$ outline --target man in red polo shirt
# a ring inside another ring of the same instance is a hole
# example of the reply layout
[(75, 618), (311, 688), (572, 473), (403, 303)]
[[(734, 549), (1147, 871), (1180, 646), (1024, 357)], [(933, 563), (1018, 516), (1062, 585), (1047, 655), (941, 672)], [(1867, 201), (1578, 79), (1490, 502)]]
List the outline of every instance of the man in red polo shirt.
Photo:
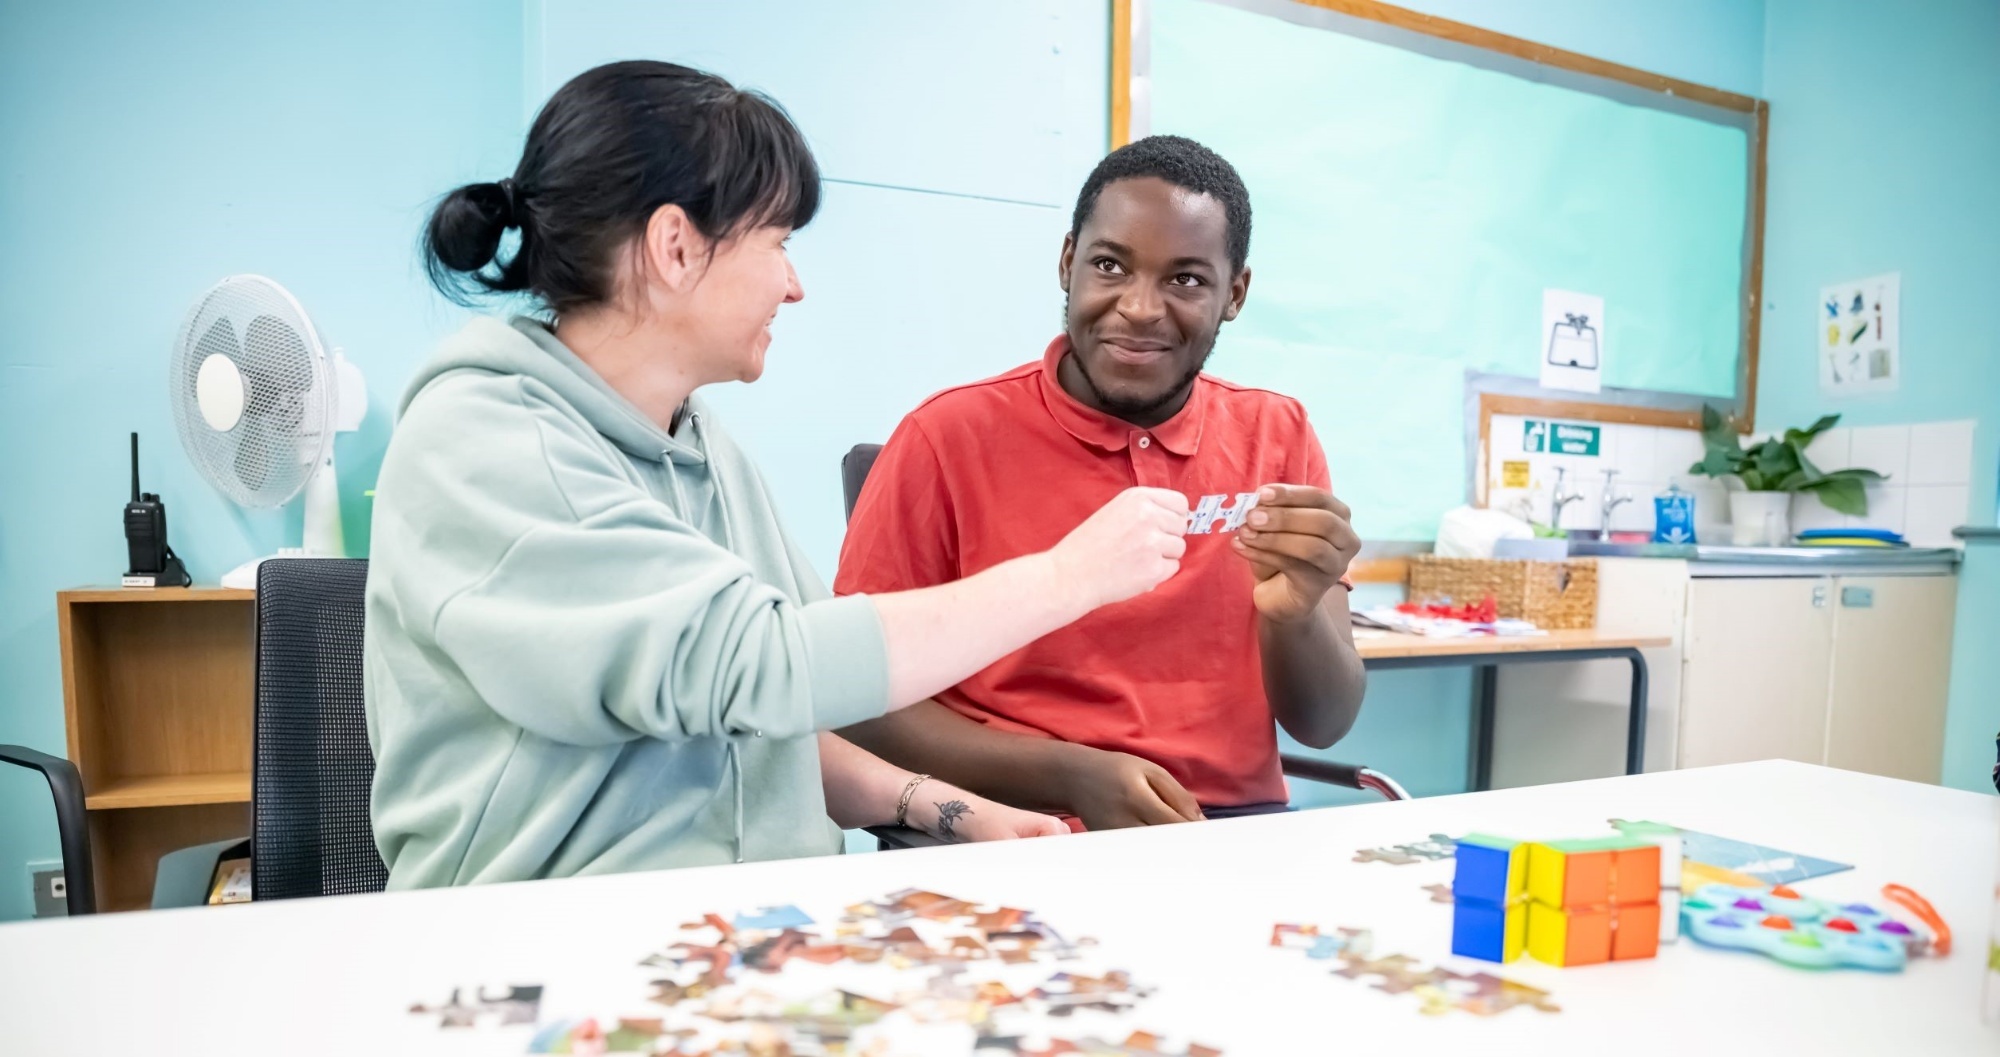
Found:
[(1103, 609), (1003, 659), (932, 701), (841, 732), (889, 761), (1018, 806), (1067, 814), (1093, 829), (1284, 809), (1286, 798), (1272, 719), (1308, 746), (1328, 747), (1348, 732), (1366, 681), (1350, 630), (1345, 571), (1359, 547), (1346, 506), (1331, 495), (1325, 457), (1298, 401), (1200, 374), (1223, 323), (1236, 317), (1247, 295), (1250, 207), (1241, 179), (1225, 160), (1191, 140), (1160, 135), (1107, 155), (1084, 184), (1059, 259), (1067, 326), (1036, 363), (934, 396), (905, 418), (876, 461), (852, 516), (834, 585), (837, 594), (887, 592), (941, 584), (1055, 543), (1064, 531), (1122, 489), (1141, 484), (1183, 492), (1192, 509), (1180, 572), (1150, 593)]

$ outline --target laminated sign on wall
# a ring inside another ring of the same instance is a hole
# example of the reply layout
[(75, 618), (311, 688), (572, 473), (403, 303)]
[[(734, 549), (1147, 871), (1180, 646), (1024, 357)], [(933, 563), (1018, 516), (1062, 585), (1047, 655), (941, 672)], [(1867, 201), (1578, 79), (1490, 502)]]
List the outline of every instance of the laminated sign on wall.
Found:
[(1543, 294), (1542, 325), (1540, 336), (1540, 383), (1543, 387), (1589, 392), (1600, 392), (1604, 351), (1604, 302), (1602, 297), (1556, 289), (1545, 289)]
[(1897, 390), (1899, 383), (1899, 324), (1900, 272), (1824, 287), (1817, 312), (1816, 330), (1822, 391), (1834, 396)]

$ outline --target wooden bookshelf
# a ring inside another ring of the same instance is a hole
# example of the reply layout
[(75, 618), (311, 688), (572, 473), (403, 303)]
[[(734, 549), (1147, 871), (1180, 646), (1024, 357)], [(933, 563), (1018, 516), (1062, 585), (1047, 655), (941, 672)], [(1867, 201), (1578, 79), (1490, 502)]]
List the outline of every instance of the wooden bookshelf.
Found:
[(82, 775), (89, 817), (99, 905), (104, 911), (142, 909), (149, 905), (158, 856), (182, 847), (249, 834), (255, 592), (209, 587), (172, 589), (90, 588), (59, 592), (57, 605), (69, 756)]
[(181, 806), (201, 804), (246, 803), (250, 800), (250, 775), (248, 771), (201, 774), (155, 776), (115, 780), (86, 795), (86, 807), (91, 810)]

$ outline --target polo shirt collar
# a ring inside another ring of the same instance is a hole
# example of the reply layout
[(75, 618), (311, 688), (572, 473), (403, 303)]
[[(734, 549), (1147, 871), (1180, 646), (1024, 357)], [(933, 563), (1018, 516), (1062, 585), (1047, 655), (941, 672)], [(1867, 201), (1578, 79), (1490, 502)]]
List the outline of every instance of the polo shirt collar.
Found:
[(1169, 451), (1182, 456), (1193, 456), (1197, 451), (1202, 431), (1206, 390), (1205, 379), (1198, 376), (1186, 403), (1172, 418), (1149, 430), (1084, 405), (1068, 393), (1059, 382), (1058, 369), (1063, 358), (1070, 353), (1071, 342), (1065, 333), (1051, 341), (1044, 353), (1040, 374), (1044, 402), (1052, 416), (1064, 429), (1081, 442), (1110, 451), (1125, 450), (1136, 435), (1148, 434)]

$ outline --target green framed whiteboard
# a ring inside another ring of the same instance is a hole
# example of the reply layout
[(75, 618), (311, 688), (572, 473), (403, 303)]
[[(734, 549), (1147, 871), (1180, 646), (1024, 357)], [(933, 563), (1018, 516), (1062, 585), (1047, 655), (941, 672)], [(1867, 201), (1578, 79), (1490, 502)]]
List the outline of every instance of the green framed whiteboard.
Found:
[(1604, 297), (1603, 382), (1604, 400), (1683, 410), (1710, 401), (1752, 418), (1761, 258), (1764, 103), (1365, 0), (1117, 0), (1114, 9), (1113, 140), (1155, 133), (1183, 134), (1217, 150), (1241, 171), (1253, 201), (1252, 291), (1241, 317), (1224, 328), (1211, 370), (1234, 381), (1270, 387), (1305, 401), (1345, 495), (1370, 539), (1429, 539), (1442, 511), (1466, 500), (1468, 378), (1514, 376), (1532, 387), (1546, 346), (1540, 300), (1547, 287)]

